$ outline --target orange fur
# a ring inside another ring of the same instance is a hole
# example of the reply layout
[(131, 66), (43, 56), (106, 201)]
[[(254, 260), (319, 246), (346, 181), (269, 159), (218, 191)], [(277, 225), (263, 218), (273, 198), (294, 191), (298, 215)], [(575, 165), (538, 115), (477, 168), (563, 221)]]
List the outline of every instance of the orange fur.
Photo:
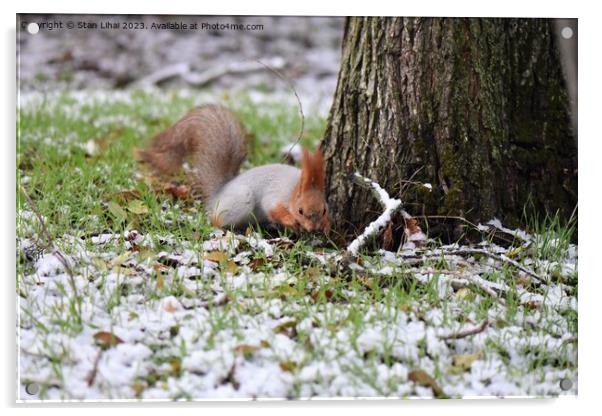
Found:
[(269, 218), (271, 222), (278, 223), (284, 225), (284, 226), (295, 230), (298, 229), (299, 224), (294, 217), (286, 207), (284, 204), (280, 203), (273, 210), (269, 212)]
[(330, 221), (328, 217), (328, 211), (325, 194), (325, 166), (323, 154), (319, 148), (312, 154), (304, 148), (304, 154), (301, 175), (301, 177), (294, 190), (289, 205), (289, 211), (299, 225), (308, 231), (313, 231), (320, 230), (326, 232), (330, 229)]
[(312, 156), (307, 149), (303, 149), (304, 156), (303, 154), (302, 173), (300, 183), (301, 192), (304, 192), (313, 189), (324, 191), (325, 185), (325, 164), (323, 155), (319, 147)]

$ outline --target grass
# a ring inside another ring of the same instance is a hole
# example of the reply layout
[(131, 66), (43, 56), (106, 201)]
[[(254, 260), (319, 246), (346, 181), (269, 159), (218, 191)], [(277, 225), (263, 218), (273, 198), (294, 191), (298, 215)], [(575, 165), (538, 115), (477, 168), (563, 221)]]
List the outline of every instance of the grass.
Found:
[[(296, 104), (280, 97), (256, 103), (248, 96), (137, 91), (93, 96), (62, 94), (32, 99), (19, 112), (18, 181), (36, 203), (57, 246), (75, 261), (76, 291), (60, 268), (42, 272), (39, 261), (53, 257), (39, 238), (40, 226), (17, 188), (18, 292), (20, 299), (20, 384), (39, 383), (41, 399), (96, 398), (180, 398), (223, 397), (393, 396), (432, 395), (440, 386), (448, 396), (479, 395), (559, 395), (559, 379), (576, 377), (576, 345), (569, 339), (577, 335), (577, 309), (558, 302), (547, 302), (547, 289), (522, 284), (516, 270), (506, 265), (491, 266), (485, 257), (464, 259), (443, 255), (414, 266), (395, 253), (394, 262), (377, 253), (362, 253), (362, 269), (350, 274), (334, 272), (320, 261), (307, 256), (310, 251), (327, 262), (334, 249), (323, 249), (308, 238), (272, 240), (260, 230), (249, 230), (245, 235), (219, 234), (208, 224), (200, 204), (157, 194), (140, 178), (131, 151), (198, 103), (220, 101), (238, 113), (251, 135), (248, 167), (280, 160), (281, 145), (295, 141), (300, 126)], [(570, 244), (574, 227), (550, 218), (528, 224), (536, 239), (531, 247), (510, 247), (505, 252), (540, 273), (549, 273), (557, 283), (577, 284), (575, 247)], [(453, 288), (450, 281), (465, 272), (508, 287), (504, 305), (477, 287)], [(104, 349), (92, 384), (88, 380), (99, 347), (92, 337), (101, 330), (115, 334), (124, 342)], [(454, 341), (442, 341), (437, 337), (486, 320), (490, 325), (482, 334)], [(321, 135), (325, 121), (306, 112), (304, 144), (312, 148)], [(410, 372), (426, 371), (438, 385), (411, 381)], [(521, 300), (522, 289), (542, 297), (532, 304)], [(453, 364), (461, 357), (475, 355), (466, 368)], [(393, 271), (380, 279), (375, 274), (385, 266)], [(257, 240), (269, 245), (271, 254), (257, 244)], [(31, 399), (22, 390), (21, 399)]]

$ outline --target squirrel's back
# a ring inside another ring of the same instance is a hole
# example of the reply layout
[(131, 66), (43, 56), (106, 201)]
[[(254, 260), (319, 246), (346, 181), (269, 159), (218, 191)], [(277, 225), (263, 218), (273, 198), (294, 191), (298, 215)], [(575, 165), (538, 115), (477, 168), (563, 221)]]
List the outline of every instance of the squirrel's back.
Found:
[(222, 186), (236, 176), (242, 163), (246, 156), (246, 132), (236, 116), (226, 108), (216, 105), (205, 105), (192, 110), (170, 127), (157, 134), (152, 140), (151, 147), (147, 150), (138, 151), (137, 156), (140, 161), (148, 164), (155, 174), (164, 175), (174, 174), (180, 169), (185, 161), (189, 164), (192, 177), (192, 184), (193, 192), (198, 193), (205, 199), (215, 195)]

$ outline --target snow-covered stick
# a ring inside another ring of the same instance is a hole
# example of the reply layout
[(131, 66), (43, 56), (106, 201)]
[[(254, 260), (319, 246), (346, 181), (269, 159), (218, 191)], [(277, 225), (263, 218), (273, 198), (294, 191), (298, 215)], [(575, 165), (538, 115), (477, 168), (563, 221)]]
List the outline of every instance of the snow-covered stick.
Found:
[(448, 335), (438, 337), (443, 340), (458, 339), (464, 338), (473, 335), (477, 334), (484, 331), (488, 325), (488, 320), (486, 319), (477, 326), (470, 328), (464, 330), (456, 333), (449, 334)]
[(346, 250), (349, 253), (355, 256), (359, 250), (365, 243), (369, 237), (375, 235), (385, 227), (391, 220), (392, 215), (401, 208), (401, 200), (390, 197), (388, 193), (377, 183), (369, 179), (364, 177), (357, 172), (354, 173), (354, 178), (357, 183), (361, 185), (370, 187), (373, 193), (382, 205), (384, 209), (383, 213), (374, 221), (367, 226), (362, 234), (352, 241), (348, 246)]
[(499, 254), (483, 249), (469, 248), (453, 248), (443, 247), (439, 249), (403, 255), (403, 259), (424, 259), (434, 257), (439, 257), (442, 255), (447, 255), (464, 256), (477, 254), (481, 254), (503, 263), (509, 264), (517, 269), (522, 271), (533, 278), (536, 285), (544, 285), (550, 282), (540, 276), (532, 270), (524, 266), (518, 262), (501, 253)]
[(491, 227), (492, 228), (502, 233), (506, 234), (523, 241), (525, 243), (530, 243), (534, 240), (533, 236), (520, 229), (516, 229), (514, 230), (504, 227), (498, 219), (494, 218), (486, 223), (485, 225), (480, 224), (476, 227), (481, 231), (484, 231)]
[(444, 254), (455, 255), (461, 255), (482, 254), (500, 262), (509, 264), (525, 273), (535, 279), (537, 284), (544, 284), (548, 283), (547, 281), (533, 271), (522, 265), (518, 262), (510, 258), (503, 254), (497, 254), (483, 249), (463, 248), (457, 248), (459, 249), (446, 250)]

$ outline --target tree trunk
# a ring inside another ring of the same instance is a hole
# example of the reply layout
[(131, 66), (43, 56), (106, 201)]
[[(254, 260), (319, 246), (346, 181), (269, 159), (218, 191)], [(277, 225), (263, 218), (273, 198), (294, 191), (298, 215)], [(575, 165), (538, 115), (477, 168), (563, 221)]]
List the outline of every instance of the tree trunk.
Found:
[[(327, 188), (334, 227), (345, 234), (356, 234), (383, 210), (370, 192), (353, 183), (350, 177), (355, 170), (376, 181), (393, 196), (401, 198), (405, 209), (413, 215), (460, 216), (474, 222), (484, 222), (496, 217), (512, 227), (520, 225), (525, 207), (532, 212), (554, 214), (557, 210), (565, 219), (570, 216), (577, 203), (577, 151), (570, 127), (568, 98), (549, 19), (422, 18), (348, 18), (345, 25), (341, 67), (335, 95), (322, 145), (327, 161)], [(407, 181), (430, 183), (433, 189), (412, 184)]]

